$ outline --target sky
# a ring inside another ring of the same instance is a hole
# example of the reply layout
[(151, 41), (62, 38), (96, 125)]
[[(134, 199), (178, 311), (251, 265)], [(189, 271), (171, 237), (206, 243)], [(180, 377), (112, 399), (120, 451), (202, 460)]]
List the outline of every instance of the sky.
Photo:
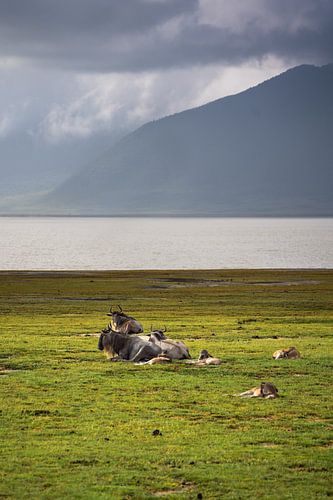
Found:
[(38, 141), (53, 144), (61, 144), (73, 140), (90, 138), (95, 135), (132, 130), (145, 122), (217, 99), (223, 96), (236, 93), (284, 71), (289, 68), (304, 63), (321, 65), (333, 62), (333, 0), (52, 0), (0, 0), (0, 141), (22, 131)]

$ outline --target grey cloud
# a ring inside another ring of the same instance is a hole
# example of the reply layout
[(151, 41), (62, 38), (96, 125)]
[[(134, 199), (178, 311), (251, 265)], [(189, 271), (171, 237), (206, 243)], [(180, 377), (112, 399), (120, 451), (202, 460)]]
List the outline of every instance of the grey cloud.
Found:
[(50, 39), (55, 38), (60, 42), (62, 36), (69, 38), (79, 36), (88, 38), (92, 35), (103, 36), (112, 36), (118, 33), (129, 33), (143, 30), (164, 22), (173, 17), (186, 12), (191, 12), (197, 4), (197, 0), (128, 0), (124, 1), (114, 0), (56, 0), (29, 0), (29, 2), (22, 2), (22, 0), (3, 0), (0, 5), (1, 22), (5, 31), (8, 27), (7, 32), (18, 35), (23, 42), (25, 36), (30, 40), (42, 38)]
[(16, 56), (54, 67), (83, 72), (133, 72), (218, 63), (236, 64), (251, 59), (271, 55), (302, 62), (324, 63), (333, 60), (333, 3), (329, 0), (251, 0), (252, 10), (251, 15), (247, 12), (241, 23), (237, 19), (237, 30), (232, 23), (209, 23), (200, 17), (203, 4), (207, 3), (206, 9), (214, 19), (214, 8), (223, 20), (223, 9), (227, 7), (225, 1), (216, 2), (191, 0), (128, 0), (124, 1), (106, 0), (32, 0), (28, 2), (17, 0), (2, 0), (0, 7), (0, 53), (4, 56)]
[[(131, 37), (136, 34), (143, 33), (179, 15), (192, 12), (197, 4), (197, 0), (128, 0), (124, 1), (114, 0), (49, 0), (32, 0), (25, 2), (18, 0), (4, 0), (0, 3), (1, 51), (3, 55), (24, 57), (67, 65), (69, 61), (77, 60), (76, 69), (88, 69), (95, 66), (94, 62), (89, 58), (97, 58), (96, 66), (105, 64), (117, 45), (116, 52), (120, 55), (122, 51), (121, 43), (116, 37), (121, 36)], [(108, 65), (112, 66), (110, 59)]]

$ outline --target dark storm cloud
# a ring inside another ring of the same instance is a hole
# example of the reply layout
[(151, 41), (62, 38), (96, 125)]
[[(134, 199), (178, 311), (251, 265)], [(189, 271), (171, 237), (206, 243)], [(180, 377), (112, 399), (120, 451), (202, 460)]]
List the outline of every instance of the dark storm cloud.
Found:
[[(323, 63), (333, 60), (333, 1), (326, 0), (248, 0), (247, 6), (251, 4), (251, 12), (239, 10), (239, 16), (232, 17), (229, 23), (225, 22), (223, 13), (247, 4), (242, 0), (230, 2), (214, 0), (155, 0), (33, 0), (26, 2), (19, 0), (2, 0), (0, 4), (0, 55), (24, 58), (33, 61), (75, 71), (118, 72), (163, 69), (201, 64), (224, 63), (237, 64), (252, 58), (260, 58), (268, 55)], [(212, 21), (202, 16), (202, 12), (211, 17)], [(220, 22), (214, 20), (214, 10)]]

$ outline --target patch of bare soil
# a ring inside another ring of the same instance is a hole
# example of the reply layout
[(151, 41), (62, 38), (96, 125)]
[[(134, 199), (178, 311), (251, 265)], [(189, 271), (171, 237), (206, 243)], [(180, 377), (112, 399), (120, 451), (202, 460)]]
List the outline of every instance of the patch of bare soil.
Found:
[(196, 486), (191, 483), (187, 482), (184, 482), (181, 486), (176, 489), (171, 489), (159, 491), (153, 493), (153, 496), (158, 497), (167, 497), (171, 495), (184, 494), (182, 493), (190, 492)]
[(73, 336), (84, 337), (94, 337), (98, 338), (100, 336), (100, 332), (98, 333), (78, 333), (73, 335)]
[(1, 366), (0, 367), (0, 375), (5, 375), (14, 371), (18, 371), (7, 367)]
[(108, 302), (112, 301), (112, 298), (110, 297), (52, 297), (48, 297), (47, 300), (51, 300), (68, 301), (85, 301), (104, 302)]
[(212, 287), (227, 286), (283, 286), (306, 285), (316, 285), (321, 283), (317, 280), (304, 280), (282, 281), (235, 281), (232, 279), (213, 279), (191, 278), (157, 278), (155, 279), (149, 280), (152, 284), (145, 289), (161, 289), (176, 288), (202, 286)]

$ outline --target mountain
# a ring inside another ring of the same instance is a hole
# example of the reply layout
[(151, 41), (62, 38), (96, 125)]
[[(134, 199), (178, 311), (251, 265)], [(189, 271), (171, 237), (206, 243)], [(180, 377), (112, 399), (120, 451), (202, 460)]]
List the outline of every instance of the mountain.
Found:
[(103, 156), (59, 186), (45, 198), (40, 207), (50, 212), (119, 215), (127, 214), (278, 215), (308, 216), (313, 215), (333, 215), (333, 169), (333, 64), (320, 67), (305, 65), (299, 66), (243, 92), (146, 124), (122, 139)]
[(63, 182), (81, 168), (83, 163), (92, 162), (100, 152), (119, 140), (119, 135), (110, 137), (110, 134), (99, 132), (88, 138), (70, 138), (57, 142), (51, 142), (29, 132), (28, 128), (22, 127), (5, 136), (0, 137), (0, 149), (1, 153), (0, 170), (0, 210), (4, 212), (9, 210), (14, 211), (16, 206), (20, 211), (20, 206), (30, 200), (34, 201), (39, 194), (44, 194)]

